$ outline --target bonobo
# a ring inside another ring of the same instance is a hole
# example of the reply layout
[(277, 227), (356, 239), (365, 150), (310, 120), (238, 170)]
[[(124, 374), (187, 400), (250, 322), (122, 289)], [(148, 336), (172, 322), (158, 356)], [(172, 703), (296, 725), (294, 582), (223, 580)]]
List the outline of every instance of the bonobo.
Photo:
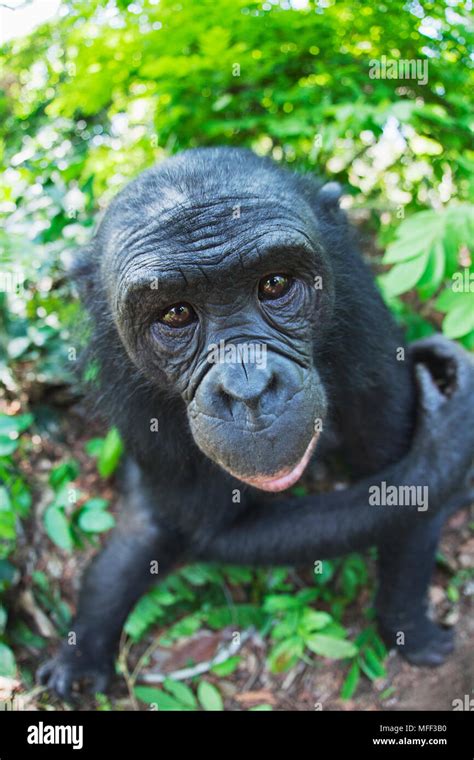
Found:
[[(186, 151), (143, 173), (114, 199), (91, 243), (79, 255), (75, 273), (93, 324), (91, 350), (100, 363), (99, 407), (119, 429), (127, 446), (125, 512), (106, 546), (86, 573), (75, 622), (76, 645), (64, 644), (58, 656), (40, 668), (40, 680), (68, 699), (73, 683), (87, 677), (96, 691), (106, 689), (123, 624), (133, 605), (156, 578), (150, 567), (158, 561), (160, 578), (181, 563), (196, 560), (263, 565), (300, 564), (377, 546), (379, 571), (376, 609), (382, 637), (415, 665), (439, 665), (452, 649), (452, 634), (428, 619), (426, 597), (441, 528), (449, 512), (469, 502), (469, 473), (474, 445), (474, 368), (468, 353), (438, 335), (407, 347), (357, 249), (352, 231), (339, 207), (339, 189), (290, 172), (244, 149), (212, 148)], [(289, 490), (311, 461), (335, 458), (347, 468), (352, 484), (348, 488), (297, 498)], [(376, 505), (371, 495), (375, 486), (398, 493), (429, 493), (421, 508), (402, 499)]]

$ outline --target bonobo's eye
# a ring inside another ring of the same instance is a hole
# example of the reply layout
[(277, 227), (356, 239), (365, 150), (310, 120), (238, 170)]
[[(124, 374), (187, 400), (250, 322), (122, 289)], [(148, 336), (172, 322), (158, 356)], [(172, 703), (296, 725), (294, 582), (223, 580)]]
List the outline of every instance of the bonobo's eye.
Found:
[(196, 313), (190, 305), (186, 303), (177, 303), (165, 308), (161, 314), (158, 321), (170, 327), (179, 328), (187, 326), (197, 319)]
[(292, 283), (292, 278), (288, 275), (277, 273), (266, 276), (259, 281), (259, 296), (260, 300), (275, 300), (280, 298), (287, 293)]

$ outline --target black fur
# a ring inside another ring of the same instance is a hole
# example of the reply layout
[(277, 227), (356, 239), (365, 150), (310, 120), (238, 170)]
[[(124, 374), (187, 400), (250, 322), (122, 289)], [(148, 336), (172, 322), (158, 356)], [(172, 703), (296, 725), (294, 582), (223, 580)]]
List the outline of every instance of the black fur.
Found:
[[(106, 687), (122, 625), (133, 604), (151, 583), (150, 562), (157, 559), (162, 575), (181, 562), (200, 559), (259, 564), (302, 563), (379, 545), (380, 583), (377, 606), (381, 630), (389, 644), (400, 644), (397, 633), (406, 634), (400, 651), (417, 664), (439, 664), (452, 647), (451, 636), (427, 619), (426, 595), (440, 529), (448, 511), (468, 501), (465, 479), (472, 456), (474, 414), (468, 400), (474, 386), (472, 363), (462, 350), (439, 337), (408, 350), (358, 252), (353, 233), (338, 205), (339, 189), (334, 183), (322, 187), (307, 177), (295, 175), (245, 150), (223, 148), (188, 151), (142, 174), (113, 201), (93, 240), (77, 261), (76, 278), (94, 326), (89, 353), (101, 363), (97, 406), (120, 430), (127, 448), (127, 506), (122, 523), (86, 576), (75, 626), (77, 645), (63, 647), (57, 658), (43, 666), (40, 679), (68, 698), (73, 681), (89, 675), (98, 689)], [(295, 499), (266, 497), (248, 482), (273, 480), (301, 459), (312, 431), (313, 415), (324, 422), (314, 457), (342, 457), (355, 483), (350, 489)], [(204, 358), (210, 342), (220, 337), (228, 344), (259, 340), (269, 349), (266, 375), (247, 364), (210, 368)], [(429, 509), (369, 505), (369, 487), (382, 481), (395, 485), (428, 485)], [(169, 298), (169, 302), (192, 302), (200, 320), (177, 332), (160, 322), (166, 288), (187, 294)], [(268, 305), (257, 299), (251, 285), (273, 271), (290, 273), (290, 295)], [(426, 365), (450, 375), (450, 399), (438, 391)], [(313, 277), (322, 276), (322, 288), (313, 288)], [(152, 419), (159, 421), (159, 434), (150, 430)]]

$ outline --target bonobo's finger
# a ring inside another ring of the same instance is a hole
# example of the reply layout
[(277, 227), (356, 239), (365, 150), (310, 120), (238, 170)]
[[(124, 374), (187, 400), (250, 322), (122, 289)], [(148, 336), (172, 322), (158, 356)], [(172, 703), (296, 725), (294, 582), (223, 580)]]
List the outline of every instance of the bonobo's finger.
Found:
[(467, 354), (470, 355), (460, 345), (439, 333), (417, 340), (409, 345), (409, 349), (414, 355), (415, 361), (419, 360), (417, 354), (423, 354), (427, 352), (442, 359), (446, 359)]
[(422, 365), (432, 378), (432, 384), (436, 384), (443, 397), (451, 402), (449, 408), (453, 414), (464, 415), (463, 421), (466, 425), (474, 428), (474, 408), (472, 404), (472, 398), (474, 394), (474, 357), (460, 346), (440, 335), (436, 335), (429, 338), (418, 341), (410, 347), (415, 364), (416, 375), (421, 388), (421, 406), (427, 411), (435, 411), (437, 407), (433, 404), (436, 394), (432, 393), (425, 374), (416, 368)]
[(442, 405), (446, 402), (446, 397), (443, 395), (428, 369), (422, 363), (415, 365), (415, 372), (420, 392), (420, 398), (419, 402), (421, 407), (424, 411), (432, 414), (438, 411)]
[(49, 660), (39, 667), (36, 674), (36, 678), (37, 682), (41, 685), (47, 685), (53, 671), (54, 667), (54, 660)]
[(474, 356), (458, 344), (442, 335), (438, 334), (417, 341), (409, 346), (415, 363), (422, 362), (428, 365), (436, 378), (445, 382), (449, 387), (452, 394), (474, 391)]
[(90, 694), (105, 693), (107, 690), (110, 680), (109, 674), (105, 673), (96, 673), (91, 676), (91, 681), (87, 689)]
[(48, 685), (48, 686), (54, 690), (59, 697), (66, 701), (72, 701), (73, 699), (72, 695), (73, 677), (71, 670), (66, 666), (58, 666), (55, 670)]

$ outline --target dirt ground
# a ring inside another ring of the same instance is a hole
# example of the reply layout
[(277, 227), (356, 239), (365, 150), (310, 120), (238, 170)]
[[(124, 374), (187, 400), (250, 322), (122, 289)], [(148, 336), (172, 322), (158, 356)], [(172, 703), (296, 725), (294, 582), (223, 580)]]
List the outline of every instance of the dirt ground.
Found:
[[(240, 650), (241, 661), (237, 670), (230, 676), (218, 678), (206, 673), (206, 679), (215, 682), (224, 698), (227, 710), (245, 710), (259, 704), (269, 704), (276, 710), (452, 710), (454, 700), (473, 696), (474, 678), (473, 640), (474, 636), (474, 579), (463, 583), (458, 601), (449, 600), (446, 591), (449, 581), (458, 571), (474, 567), (474, 539), (469, 527), (472, 518), (466, 509), (453, 516), (445, 528), (441, 548), (443, 563), (437, 567), (430, 594), (433, 614), (446, 625), (456, 625), (458, 647), (448, 662), (438, 669), (413, 668), (392, 652), (387, 660), (387, 677), (373, 683), (362, 677), (353, 700), (344, 701), (338, 698), (348, 665), (318, 658), (314, 666), (301, 662), (287, 673), (276, 675), (270, 674), (265, 662), (270, 642), (253, 633)], [(93, 553), (92, 549), (67, 555), (56, 549), (44, 534), (41, 517), (51, 495), (46, 485), (41, 489), (52, 466), (72, 456), (80, 462), (82, 472), (77, 486), (88, 496), (102, 496), (116, 502), (115, 489), (97, 477), (94, 463), (84, 452), (84, 442), (102, 430), (94, 431), (80, 409), (78, 414), (67, 412), (66, 426), (56, 440), (45, 438), (26, 466), (26, 473), (37, 486), (35, 514), (24, 537), (20, 561), (24, 566), (18, 610), (28, 621), (33, 630), (48, 639), (48, 653), (56, 649), (57, 635), (47, 618), (28, 597), (31, 569), (42, 569), (53, 579), (65, 600), (73, 607), (82, 570)], [(230, 637), (231, 631), (208, 631), (204, 630), (166, 650), (156, 649), (147, 670), (172, 672), (190, 661), (199, 662), (211, 659), (219, 647)], [(28, 695), (29, 709), (69, 709), (31, 684), (20, 687), (20, 692)], [(371, 600), (364, 590), (344, 621), (351, 635), (356, 635), (364, 625), (363, 612)], [(114, 684), (110, 698), (111, 709), (136, 709), (139, 705), (130, 697), (124, 679), (118, 679)], [(16, 653), (20, 665), (33, 673), (38, 663), (38, 652), (17, 648)], [(155, 626), (137, 650), (140, 654), (160, 630)], [(81, 700), (79, 709), (95, 709), (93, 701), (86, 697)], [(41, 660), (47, 656), (43, 650)]]

